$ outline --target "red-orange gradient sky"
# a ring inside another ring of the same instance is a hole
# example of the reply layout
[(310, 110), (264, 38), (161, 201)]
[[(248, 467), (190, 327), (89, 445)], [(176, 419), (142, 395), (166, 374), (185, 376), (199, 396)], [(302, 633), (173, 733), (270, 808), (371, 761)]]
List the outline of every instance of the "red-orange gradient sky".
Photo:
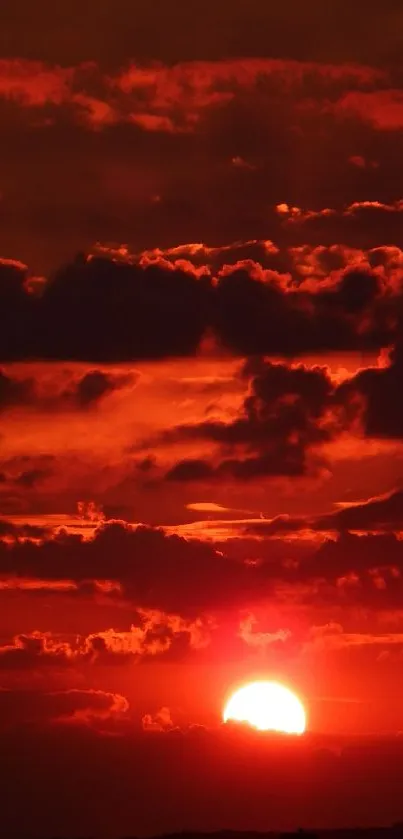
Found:
[[(14, 0), (3, 14), (0, 35), (0, 747), (2, 758), (0, 805), (4, 829), (34, 834), (150, 833), (177, 829), (260, 828), (388, 822), (401, 818), (403, 623), (403, 80), (400, 55), (401, 3), (238, 0), (221, 2), (102, 0)], [(293, 687), (306, 703), (310, 732), (303, 739), (276, 740), (221, 726), (222, 707), (231, 687), (253, 678), (275, 678)]]

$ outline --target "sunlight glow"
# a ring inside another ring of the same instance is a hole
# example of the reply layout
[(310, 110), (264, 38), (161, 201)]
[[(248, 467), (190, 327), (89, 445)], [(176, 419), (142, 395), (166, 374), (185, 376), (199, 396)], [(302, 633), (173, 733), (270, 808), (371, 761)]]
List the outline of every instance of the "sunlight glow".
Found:
[(306, 715), (304, 707), (298, 697), (287, 688), (276, 682), (258, 681), (246, 685), (235, 692), (231, 697), (224, 708), (223, 717), (224, 722), (233, 721), (244, 722), (261, 731), (269, 731), (269, 730), (291, 734), (302, 734), (306, 728)]

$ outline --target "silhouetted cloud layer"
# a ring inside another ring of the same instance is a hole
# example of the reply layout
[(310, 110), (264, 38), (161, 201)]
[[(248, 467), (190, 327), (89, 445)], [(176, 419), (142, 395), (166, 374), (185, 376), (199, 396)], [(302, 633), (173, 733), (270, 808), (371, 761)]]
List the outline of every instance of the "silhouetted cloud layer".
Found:
[[(333, 350), (368, 350), (387, 346), (397, 338), (402, 305), (402, 268), (388, 267), (388, 253), (379, 255), (378, 269), (365, 262), (326, 274), (317, 275), (314, 261), (327, 255), (312, 251), (311, 278), (280, 273), (247, 260), (223, 268), (215, 277), (207, 264), (203, 270), (192, 265), (191, 261), (142, 258), (136, 263), (129, 260), (114, 260), (103, 257), (81, 258), (57, 272), (53, 278), (36, 289), (31, 289), (26, 269), (6, 263), (0, 265), (0, 291), (4, 323), (0, 340), (0, 356), (4, 361), (36, 359), (64, 359), (106, 362), (194, 355), (205, 335), (212, 330), (223, 345), (239, 355), (279, 354), (295, 356), (303, 353)], [(100, 374), (80, 385), (76, 399), (84, 405), (99, 398), (115, 386), (111, 381), (100, 382)], [(28, 383), (17, 392), (3, 376), (1, 383), (2, 402), (7, 405), (24, 398)], [(335, 252), (335, 266), (340, 259)]]
[[(64, 831), (72, 836), (105, 830), (122, 835), (180, 832), (182, 824), (196, 823), (199, 830), (295, 830), (301, 825), (343, 827), (346, 823), (365, 827), (379, 821), (381, 812), (385, 823), (397, 822), (400, 811), (399, 789), (402, 772), (402, 747), (399, 738), (309, 736), (305, 738), (287, 738), (222, 727), (211, 730), (196, 726), (186, 732), (176, 729), (166, 732), (148, 731), (131, 733), (129, 727), (116, 720), (114, 725), (104, 723), (106, 735), (123, 733), (125, 736), (102, 736), (89, 726), (76, 725), (47, 727), (39, 725), (1, 735), (4, 777), (0, 795), (5, 830), (25, 833), (34, 819), (37, 831), (46, 836), (57, 834), (62, 812)], [(29, 693), (25, 696), (15, 695), (17, 709), (25, 705), (28, 719), (33, 705), (63, 713), (69, 704), (81, 704), (80, 697), (39, 697)], [(42, 756), (33, 769), (31, 756), (39, 752)], [(337, 811), (329, 810), (329, 802), (336, 795)], [(396, 783), (391, 784), (388, 778), (391, 766)], [(267, 811), (268, 788), (271, 805)], [(94, 704), (103, 698), (93, 696)], [(111, 777), (115, 785), (111, 794)]]
[(25, 725), (46, 726), (53, 723), (65, 724), (72, 723), (97, 727), (107, 727), (108, 722), (123, 718), (129, 707), (127, 700), (122, 695), (107, 693), (101, 690), (86, 690), (72, 689), (64, 691), (45, 692), (38, 690), (6, 690), (0, 689), (0, 731)]
[[(359, 535), (347, 531), (335, 515), (318, 521), (286, 520), (243, 525), (239, 532), (234, 528), (234, 543), (238, 540), (243, 559), (235, 558), (230, 539), (222, 551), (200, 541), (165, 535), (161, 530), (111, 523), (100, 527), (91, 538), (62, 534), (33, 541), (26, 538), (8, 543), (0, 541), (0, 572), (4, 591), (24, 590), (24, 581), (30, 580), (32, 594), (42, 590), (69, 597), (80, 593), (94, 602), (102, 594), (113, 604), (132, 604), (137, 611), (136, 621), (130, 630), (110, 631), (82, 639), (77, 647), (49, 638), (45, 634), (20, 636), (0, 649), (2, 666), (28, 666), (36, 662), (63, 666), (84, 662), (123, 662), (131, 657), (174, 653), (177, 645), (183, 649), (201, 649), (210, 642), (211, 625), (208, 616), (249, 607), (253, 603), (276, 598), (284, 586), (313, 605), (325, 602), (376, 605), (384, 609), (397, 607), (402, 594), (403, 543), (395, 533), (371, 532), (370, 523), (366, 517), (364, 532)], [(299, 531), (305, 542), (305, 550), (296, 560), (290, 563), (286, 536)], [(260, 561), (248, 561), (250, 534), (267, 539), (266, 545), (256, 549)], [(327, 531), (318, 543), (314, 535), (323, 529)], [(350, 518), (351, 525), (360, 530), (359, 523)]]

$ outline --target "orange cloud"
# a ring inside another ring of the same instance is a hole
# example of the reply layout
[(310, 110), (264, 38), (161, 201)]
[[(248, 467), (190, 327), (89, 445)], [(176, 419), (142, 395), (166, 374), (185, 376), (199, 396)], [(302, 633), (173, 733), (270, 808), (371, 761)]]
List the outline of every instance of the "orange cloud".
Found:
[(272, 631), (260, 631), (256, 629), (258, 622), (254, 615), (250, 614), (241, 621), (239, 629), (239, 635), (245, 643), (252, 647), (262, 648), (266, 648), (278, 643), (284, 643), (293, 635), (289, 629), (280, 629)]
[(48, 103), (59, 105), (71, 97), (71, 86), (74, 76), (74, 70), (70, 68), (64, 68), (47, 65), (43, 62), (18, 59), (1, 59), (0, 64), (0, 96), (15, 100), (20, 103), (32, 106), (43, 106)]
[[(78, 723), (97, 726), (100, 722), (124, 720), (129, 710), (129, 703), (125, 696), (114, 693), (106, 693), (100, 690), (90, 690), (84, 691), (71, 689), (60, 695), (67, 700), (71, 699), (73, 708), (69, 713), (64, 713), (54, 718), (55, 723), (74, 724)], [(87, 707), (78, 707), (74, 708), (74, 702), (77, 696), (80, 700), (83, 695), (88, 702)], [(56, 697), (61, 694), (51, 694)]]
[(345, 632), (342, 626), (337, 623), (331, 622), (323, 626), (313, 627), (310, 633), (310, 639), (307, 645), (306, 650), (313, 648), (317, 650), (326, 651), (331, 651), (340, 650), (351, 647), (375, 647), (379, 646), (385, 648), (392, 646), (403, 646), (403, 633), (394, 632), (381, 634), (367, 633), (359, 633)]
[(74, 641), (65, 640), (53, 633), (36, 631), (26, 634), (16, 635), (11, 643), (0, 646), (0, 670), (38, 669), (49, 666), (58, 669), (74, 666), (78, 667), (89, 664), (124, 664), (130, 661), (137, 661), (179, 651), (182, 656), (187, 651), (202, 651), (211, 643), (211, 632), (215, 626), (214, 620), (207, 618), (199, 618), (188, 620), (178, 615), (169, 614), (156, 610), (148, 610), (139, 608), (136, 610), (138, 623), (126, 631), (110, 629), (91, 634), (85, 637), (77, 635)]
[[(64, 68), (43, 62), (18, 59), (0, 61), (0, 96), (13, 100), (22, 106), (41, 107), (48, 105), (73, 107), (78, 121), (84, 121), (91, 128), (103, 127), (118, 121), (136, 124), (145, 130), (171, 133), (195, 130), (202, 114), (231, 102), (239, 91), (261, 89), (262, 80), (275, 83), (288, 98), (291, 94), (303, 101), (307, 81), (321, 92), (327, 86), (348, 91), (337, 107), (344, 109), (353, 109), (367, 116), (367, 107), (359, 97), (372, 96), (374, 92), (365, 90), (384, 81), (385, 75), (382, 71), (365, 66), (321, 64), (278, 59), (251, 58), (216, 61), (196, 61), (166, 66), (158, 63), (143, 67), (133, 64), (114, 75), (107, 76), (94, 62)], [(396, 125), (396, 118), (390, 115), (397, 110), (392, 97), (397, 97), (398, 91), (375, 91), (376, 96), (384, 96), (383, 110)], [(253, 169), (254, 165), (235, 154), (231, 159), (236, 167)], [(94, 81), (100, 94), (93, 96)]]
[(399, 130), (403, 128), (403, 92), (398, 89), (385, 89), (387, 90), (365, 91), (351, 91), (345, 94), (337, 103), (335, 107), (338, 112), (342, 112), (356, 114), (361, 119), (372, 124), (378, 129), (387, 131), (394, 130)]
[(149, 732), (164, 732), (172, 730), (174, 726), (172, 719), (171, 712), (168, 707), (162, 707), (159, 711), (154, 714), (147, 714), (142, 717), (142, 724), (143, 730)]

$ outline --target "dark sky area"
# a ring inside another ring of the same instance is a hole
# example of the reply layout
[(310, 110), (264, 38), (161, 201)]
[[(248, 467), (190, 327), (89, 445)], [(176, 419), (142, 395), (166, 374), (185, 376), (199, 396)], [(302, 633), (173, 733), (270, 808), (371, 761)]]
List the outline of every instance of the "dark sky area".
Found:
[(144, 0), (117, 0), (112, 4), (107, 0), (89, 0), (84, 4), (76, 0), (62, 0), (57, 5), (50, 0), (39, 0), (34, 6), (25, 0), (16, 0), (4, 11), (1, 38), (1, 53), (8, 58), (19, 56), (35, 60), (44, 60), (67, 66), (79, 62), (94, 60), (106, 65), (118, 66), (130, 59), (174, 64), (179, 61), (218, 60), (248, 56), (342, 63), (347, 62), (387, 65), (399, 61), (402, 14), (400, 0), (387, 0), (380, 6), (376, 0), (358, 0), (354, 5), (346, 0), (326, 4), (313, 0), (295, 0), (282, 4), (267, 0), (224, 0), (220, 4), (201, 0), (156, 0), (151, 4)]

